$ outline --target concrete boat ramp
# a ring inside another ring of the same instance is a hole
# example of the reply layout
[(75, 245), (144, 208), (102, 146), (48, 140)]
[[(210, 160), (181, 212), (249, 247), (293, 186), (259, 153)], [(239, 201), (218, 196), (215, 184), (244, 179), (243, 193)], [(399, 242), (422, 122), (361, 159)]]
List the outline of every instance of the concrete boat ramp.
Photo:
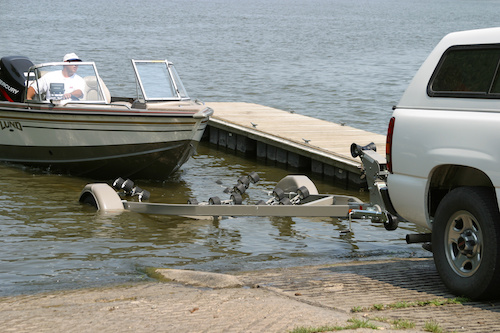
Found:
[(365, 181), (360, 178), (361, 172), (361, 163), (359, 158), (353, 158), (350, 153), (350, 145), (354, 142), (363, 146), (374, 141), (380, 154), (385, 154), (386, 136), (330, 122), (257, 104), (228, 102), (205, 103), (215, 111), (210, 120), (206, 135), (206, 139), (219, 147), (249, 156), (283, 165), (289, 168), (333, 178), (335, 183), (346, 187), (363, 185)]
[[(430, 332), (426, 325), (435, 323), (433, 332), (498, 332), (500, 328), (500, 302), (475, 302), (467, 300), (457, 301), (456, 297), (448, 293), (442, 284), (431, 259), (399, 259), (343, 263), (329, 265), (282, 268), (226, 274), (158, 269), (156, 274), (163, 282), (148, 281), (124, 285), (7, 297), (0, 297), (0, 326), (3, 332), (29, 333), (36, 332), (200, 332), (213, 333), (226, 332), (285, 333), (299, 327), (310, 332), (386, 332), (403, 333)], [(356, 322), (366, 323), (365, 328), (349, 329)]]

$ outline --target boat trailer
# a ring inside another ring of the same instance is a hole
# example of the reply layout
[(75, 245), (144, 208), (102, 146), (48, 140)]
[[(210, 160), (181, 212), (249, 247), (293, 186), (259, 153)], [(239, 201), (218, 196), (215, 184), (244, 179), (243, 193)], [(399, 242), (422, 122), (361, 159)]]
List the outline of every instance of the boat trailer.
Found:
[(227, 200), (222, 200), (218, 197), (212, 197), (206, 202), (199, 202), (194, 199), (190, 199), (187, 204), (177, 204), (155, 203), (146, 202), (149, 198), (149, 192), (135, 185), (133, 180), (118, 178), (111, 186), (105, 183), (97, 183), (87, 184), (80, 194), (79, 201), (95, 207), (100, 211), (108, 212), (131, 211), (144, 214), (184, 216), (196, 219), (243, 216), (315, 217), (324, 217), (345, 218), (349, 219), (349, 233), (351, 229), (351, 220), (356, 219), (370, 219), (374, 223), (383, 223), (386, 230), (395, 230), (398, 225), (398, 218), (389, 211), (391, 206), (386, 197), (386, 183), (387, 171), (385, 158), (376, 152), (376, 146), (372, 143), (366, 146), (361, 146), (354, 143), (351, 146), (351, 156), (362, 158), (363, 172), (367, 182), (370, 196), (370, 203), (365, 203), (353, 196), (326, 194), (319, 194), (315, 185), (306, 175), (289, 175), (280, 180), (269, 194), (268, 201), (261, 200), (255, 204), (243, 205), (241, 196), (252, 183), (257, 183), (260, 179), (257, 173), (253, 172), (238, 179), (238, 184), (225, 190), (231, 197)]

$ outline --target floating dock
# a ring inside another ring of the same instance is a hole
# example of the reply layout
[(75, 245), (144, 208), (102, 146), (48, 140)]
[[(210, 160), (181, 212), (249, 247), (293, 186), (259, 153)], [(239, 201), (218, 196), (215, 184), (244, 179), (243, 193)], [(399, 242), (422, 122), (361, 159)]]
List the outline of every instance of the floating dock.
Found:
[(365, 186), (366, 182), (361, 177), (361, 162), (359, 158), (352, 158), (350, 151), (350, 147), (353, 142), (362, 145), (374, 142), (379, 153), (385, 154), (386, 136), (326, 121), (257, 104), (247, 103), (219, 102), (205, 103), (214, 110), (214, 115), (210, 118), (205, 139), (220, 148), (281, 165), (290, 169), (304, 172), (308, 172), (333, 179), (335, 184), (347, 188)]

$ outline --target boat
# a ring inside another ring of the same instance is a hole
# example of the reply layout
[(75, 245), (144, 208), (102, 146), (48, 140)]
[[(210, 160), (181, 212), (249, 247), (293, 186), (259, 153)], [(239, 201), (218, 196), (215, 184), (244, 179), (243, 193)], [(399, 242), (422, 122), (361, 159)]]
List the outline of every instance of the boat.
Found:
[[(117, 175), (139, 179), (164, 180), (183, 165), (193, 155), (206, 127), (213, 110), (197, 100), (190, 99), (173, 64), (167, 60), (131, 60), (136, 79), (137, 93), (135, 97), (113, 97), (99, 75), (94, 62), (54, 62), (35, 65), (25, 56), (8, 56), (0, 59), (0, 162), (37, 168), (51, 173), (64, 174), (101, 180), (114, 179)], [(34, 89), (40, 92), (28, 97), (29, 87), (40, 87), (45, 74), (64, 70), (65, 66), (77, 66), (77, 73), (85, 82), (82, 95), (70, 98), (64, 95), (60, 85), (52, 83), (47, 91), (42, 93), (42, 89)]]

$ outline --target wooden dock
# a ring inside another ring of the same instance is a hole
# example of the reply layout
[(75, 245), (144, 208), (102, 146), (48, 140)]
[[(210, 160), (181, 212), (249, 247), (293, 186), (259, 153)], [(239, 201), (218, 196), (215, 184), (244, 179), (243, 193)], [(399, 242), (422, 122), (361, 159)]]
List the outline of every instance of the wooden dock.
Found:
[(206, 138), (211, 143), (219, 147), (256, 158), (274, 162), (295, 170), (307, 171), (327, 177), (332, 177), (337, 184), (347, 187), (364, 186), (365, 182), (360, 178), (361, 172), (361, 163), (359, 158), (353, 158), (350, 153), (350, 146), (354, 142), (363, 146), (374, 141), (378, 151), (385, 154), (386, 136), (338, 124), (257, 104), (224, 102), (205, 103), (215, 111), (209, 122)]

